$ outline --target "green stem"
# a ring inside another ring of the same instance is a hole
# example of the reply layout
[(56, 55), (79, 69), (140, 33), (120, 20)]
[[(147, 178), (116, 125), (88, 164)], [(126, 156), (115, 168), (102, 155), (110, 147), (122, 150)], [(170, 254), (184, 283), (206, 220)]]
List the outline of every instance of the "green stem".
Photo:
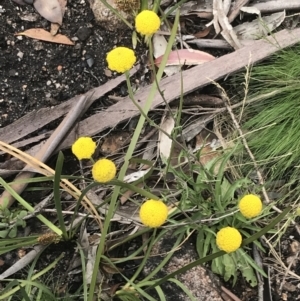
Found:
[[(123, 181), (125, 175), (129, 165), (129, 161), (132, 156), (140, 135), (148, 113), (151, 107), (154, 98), (157, 91), (157, 86), (156, 82), (158, 82), (161, 80), (167, 60), (172, 48), (173, 43), (175, 39), (178, 24), (179, 20), (179, 10), (175, 19), (174, 24), (169, 41), (167, 47), (165, 56), (163, 58), (157, 73), (157, 79), (155, 83), (153, 83), (144, 107), (143, 110), (144, 114), (141, 115), (129, 146), (125, 156), (123, 165), (119, 173), (118, 180)], [(96, 283), (97, 276), (101, 258), (103, 253), (104, 253), (106, 237), (110, 223), (110, 221), (113, 216), (121, 186), (116, 186), (118, 187), (114, 187), (109, 208), (107, 212), (101, 235), (100, 241), (97, 252), (91, 281), (90, 286), (88, 301), (92, 301), (94, 298), (94, 294)], [(133, 93), (131, 89), (129, 89), (129, 93)]]

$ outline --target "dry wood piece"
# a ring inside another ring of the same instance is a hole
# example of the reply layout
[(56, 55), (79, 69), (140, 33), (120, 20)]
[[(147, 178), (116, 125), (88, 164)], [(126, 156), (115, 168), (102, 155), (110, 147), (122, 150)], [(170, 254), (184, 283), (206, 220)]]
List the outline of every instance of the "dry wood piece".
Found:
[(275, 0), (271, 1), (267, 1), (267, 2), (256, 1), (250, 4), (249, 7), (254, 7), (258, 9), (262, 13), (267, 13), (279, 11), (288, 10), (299, 10), (300, 8), (300, 1), (298, 0), (288, 0), (290, 1), (282, 0)]

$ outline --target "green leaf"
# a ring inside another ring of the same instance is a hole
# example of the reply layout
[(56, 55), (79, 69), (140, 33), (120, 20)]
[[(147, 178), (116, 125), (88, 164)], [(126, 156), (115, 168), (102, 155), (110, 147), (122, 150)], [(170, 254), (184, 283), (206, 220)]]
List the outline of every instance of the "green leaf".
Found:
[(204, 232), (202, 229), (198, 231), (196, 241), (196, 247), (198, 255), (201, 258), (205, 256), (203, 254), (204, 250)]
[(17, 226), (13, 226), (10, 230), (8, 236), (11, 238), (13, 238), (17, 236)]
[(237, 270), (236, 265), (233, 259), (232, 260), (232, 256), (234, 256), (234, 252), (233, 254), (224, 254), (222, 257), (222, 259), (224, 267), (224, 272), (223, 276), (225, 281), (227, 281), (233, 276), (236, 280), (237, 276)]
[(0, 237), (2, 238), (6, 238), (9, 231), (9, 229), (5, 230), (1, 230), (0, 233)]

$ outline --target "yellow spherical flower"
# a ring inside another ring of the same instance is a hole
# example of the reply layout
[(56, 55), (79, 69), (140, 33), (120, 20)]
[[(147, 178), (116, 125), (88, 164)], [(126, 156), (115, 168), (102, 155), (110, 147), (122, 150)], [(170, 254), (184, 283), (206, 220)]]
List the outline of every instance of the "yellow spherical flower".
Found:
[(108, 68), (113, 71), (116, 71), (120, 73), (123, 73), (131, 69), (135, 62), (136, 62), (136, 58), (133, 50), (130, 49), (126, 47), (116, 47), (116, 48), (110, 51), (107, 55), (106, 59), (108, 64)]
[(116, 167), (113, 161), (112, 161), (108, 159), (100, 159), (93, 165), (92, 170), (92, 175), (94, 180), (102, 183), (106, 183), (110, 181), (115, 177), (116, 173)]
[(141, 206), (139, 214), (140, 218), (143, 224), (148, 227), (155, 228), (159, 227), (166, 221), (168, 214), (168, 207), (160, 200), (155, 200), (151, 199), (147, 201)]
[(71, 149), (73, 154), (78, 158), (78, 160), (86, 159), (90, 159), (94, 153), (96, 148), (96, 143), (89, 137), (80, 137), (74, 142)]
[(238, 206), (242, 215), (246, 217), (247, 218), (252, 218), (257, 216), (261, 213), (262, 209), (262, 203), (261, 199), (257, 196), (252, 194), (248, 194), (250, 195), (245, 195), (240, 201)]
[(233, 252), (237, 250), (241, 245), (242, 241), (242, 237), (239, 231), (236, 229), (232, 227), (225, 227), (218, 231), (217, 235), (216, 236), (216, 243), (219, 249), (224, 251), (227, 253)]
[(151, 35), (153, 34), (159, 29), (160, 25), (160, 19), (156, 13), (152, 11), (148, 10), (144, 10), (136, 16), (135, 21), (135, 25), (136, 31), (143, 35)]

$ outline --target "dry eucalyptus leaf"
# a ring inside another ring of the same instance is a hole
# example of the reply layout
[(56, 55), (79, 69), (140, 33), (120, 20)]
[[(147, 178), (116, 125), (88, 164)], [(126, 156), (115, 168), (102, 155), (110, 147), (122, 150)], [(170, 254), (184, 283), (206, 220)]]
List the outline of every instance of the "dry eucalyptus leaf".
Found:
[(69, 45), (74, 45), (74, 44), (69, 38), (64, 35), (58, 34), (54, 36), (49, 32), (41, 28), (31, 28), (33, 29), (29, 29), (23, 32), (17, 33), (14, 35), (20, 35), (27, 36), (27, 37), (40, 40), (55, 43)]
[(62, 24), (63, 14), (61, 6), (59, 2), (59, 0), (35, 0), (33, 4), (35, 9), (37, 10), (39, 14), (52, 23), (57, 23), (61, 25)]
[[(179, 49), (181, 50), (177, 50), (170, 52), (167, 62), (166, 66), (173, 65), (198, 65), (215, 59), (215, 57), (205, 52), (197, 50), (191, 49)], [(155, 60), (155, 64), (159, 66), (162, 60), (163, 56), (164, 55), (162, 55)]]
[[(171, 139), (164, 133), (160, 131), (159, 134), (158, 144), (159, 152), (161, 159), (164, 160), (168, 159), (170, 157), (172, 146), (172, 139)], [(168, 134), (171, 135), (175, 125), (175, 119), (170, 116), (164, 118), (160, 126), (161, 129)]]
[[(166, 51), (167, 45), (168, 43), (164, 36), (159, 34), (154, 34), (153, 39), (153, 47), (154, 57), (157, 58), (161, 56), (163, 56)], [(179, 72), (181, 69), (181, 67), (179, 66), (166, 66), (164, 69), (164, 71), (167, 76), (171, 76), (172, 75)]]

